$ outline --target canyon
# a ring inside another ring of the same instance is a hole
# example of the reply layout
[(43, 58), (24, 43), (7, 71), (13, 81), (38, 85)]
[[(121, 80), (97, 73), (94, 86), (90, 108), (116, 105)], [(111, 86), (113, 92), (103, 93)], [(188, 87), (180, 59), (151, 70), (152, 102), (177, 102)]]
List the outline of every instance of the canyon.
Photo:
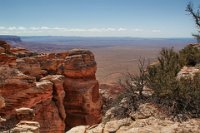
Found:
[(96, 79), (95, 73), (97, 68), (95, 59), (93, 53), (88, 50), (82, 49), (75, 49), (60, 53), (40, 54), (34, 53), (23, 48), (14, 48), (4, 41), (0, 41), (0, 70), (1, 74), (0, 79), (0, 94), (2, 101), (1, 103), (0, 116), (5, 120), (0, 123), (1, 130), (7, 130), (12, 128), (23, 119), (18, 118), (16, 109), (25, 108), (29, 108), (33, 110), (34, 114), (33, 118), (31, 120), (39, 123), (40, 127), (40, 132), (52, 132), (61, 133), (75, 126), (82, 125), (93, 125), (101, 122), (101, 112), (102, 104), (99, 92), (99, 83)]
[[(114, 79), (116, 81), (114, 77), (107, 78), (103, 80), (100, 78), (96, 79), (97, 69), (97, 59), (100, 63), (100, 70), (103, 70), (107, 67), (105, 63), (101, 63), (107, 59), (112, 59), (109, 72), (113, 71), (117, 68), (113, 66), (115, 64), (121, 67), (119, 58), (113, 60), (114, 56), (122, 58), (123, 49), (127, 51), (128, 48), (121, 49), (121, 48), (112, 49), (113, 56), (109, 56), (110, 48), (105, 49), (99, 48), (97, 52), (94, 49), (95, 56), (98, 55), (96, 59), (90, 50), (82, 49), (74, 49), (60, 52), (50, 53), (49, 52), (43, 53), (33, 52), (21, 47), (15, 47), (4, 41), (0, 41), (0, 127), (0, 132), (12, 132), (17, 133), (21, 132), (46, 133), (61, 133), (65, 132), (70, 133), (113, 133), (111, 132), (123, 133), (154, 132), (152, 133), (163, 132), (194, 132), (198, 133), (200, 129), (200, 122), (198, 118), (191, 118), (186, 121), (174, 120), (167, 114), (165, 114), (166, 110), (154, 103), (149, 102), (141, 103), (136, 111), (130, 113), (128, 118), (117, 118), (115, 112), (120, 112), (122, 108), (127, 108), (126, 100), (119, 101), (119, 103), (115, 106), (109, 107), (112, 103), (123, 90), (119, 85), (109, 82)], [(199, 68), (188, 66), (184, 66), (177, 75), (177, 79), (192, 77), (197, 73), (199, 73)], [(145, 88), (143, 93), (146, 95), (150, 95), (152, 90)], [(139, 54), (140, 50), (133, 53), (135, 58)], [(131, 51), (130, 49), (128, 56), (131, 60)], [(157, 51), (151, 55), (156, 55)], [(121, 51), (121, 53), (115, 51), (117, 50)], [(133, 67), (134, 71), (138, 70)]]

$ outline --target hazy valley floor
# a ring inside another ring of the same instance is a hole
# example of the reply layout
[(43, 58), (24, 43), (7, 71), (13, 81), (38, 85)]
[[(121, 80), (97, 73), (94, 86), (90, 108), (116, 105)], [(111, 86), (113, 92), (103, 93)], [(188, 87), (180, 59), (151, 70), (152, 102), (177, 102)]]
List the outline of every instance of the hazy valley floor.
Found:
[(178, 39), (173, 38), (169, 39), (163, 39), (129, 38), (95, 38), (67, 37), (21, 37), (23, 41), (22, 46), (34, 51), (39, 52), (58, 52), (67, 50), (75, 48), (82, 48), (91, 50), (94, 53), (97, 64), (97, 71), (96, 76), (100, 83), (110, 83), (117, 82), (125, 73), (129, 72), (133, 73), (137, 73), (138, 69), (138, 58), (146, 58), (146, 61), (152, 61), (157, 58), (158, 55), (161, 48), (166, 47), (170, 48), (173, 47), (177, 50), (181, 49), (188, 44), (195, 41), (192, 39), (182, 39), (178, 38)]
[(95, 56), (97, 63), (97, 75), (96, 73), (97, 78), (100, 82), (101, 83), (110, 83), (117, 82), (120, 78), (121, 77), (128, 72), (135, 73), (139, 72), (138, 71), (138, 60), (141, 58), (146, 58), (146, 61), (152, 61), (157, 57), (159, 52), (161, 48), (146, 47), (130, 46), (113, 46), (111, 47), (94, 48), (90, 50), (95, 54)]

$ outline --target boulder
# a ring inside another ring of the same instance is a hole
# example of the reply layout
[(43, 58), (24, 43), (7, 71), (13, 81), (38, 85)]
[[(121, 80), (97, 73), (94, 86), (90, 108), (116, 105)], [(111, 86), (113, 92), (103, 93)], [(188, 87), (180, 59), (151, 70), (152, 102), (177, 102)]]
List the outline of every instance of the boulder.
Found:
[(130, 115), (132, 118), (136, 120), (137, 119), (145, 119), (151, 117), (160, 118), (164, 118), (168, 116), (164, 113), (165, 112), (160, 110), (162, 109), (154, 104), (150, 103), (146, 103), (144, 104), (140, 104), (137, 111), (136, 112), (132, 112)]
[(177, 75), (177, 79), (180, 80), (181, 78), (185, 78), (188, 79), (186, 78), (193, 79), (193, 76), (194, 78), (195, 74), (200, 73), (200, 70), (199, 69), (194, 67), (190, 67), (184, 66)]
[(32, 121), (20, 121), (16, 126), (15, 128), (11, 129), (11, 131), (9, 132), (14, 133), (40, 133), (39, 127), (40, 129), (40, 124), (38, 122)]
[(86, 130), (88, 126), (78, 126), (74, 128), (73, 128), (67, 132), (66, 131), (66, 133), (70, 132), (68, 133), (86, 133)]

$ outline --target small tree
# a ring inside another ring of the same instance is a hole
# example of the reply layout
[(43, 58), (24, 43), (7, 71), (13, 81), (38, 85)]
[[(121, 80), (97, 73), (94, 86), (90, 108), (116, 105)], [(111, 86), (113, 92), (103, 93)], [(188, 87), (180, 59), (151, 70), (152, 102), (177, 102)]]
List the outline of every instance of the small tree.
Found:
[(135, 75), (136, 74), (132, 74), (128, 73), (128, 74), (127, 78), (128, 77), (125, 82), (124, 86), (125, 90), (126, 88), (130, 88), (136, 92), (140, 93), (139, 94), (139, 97), (142, 98), (143, 96), (142, 91), (143, 93), (143, 90), (146, 84), (146, 78), (147, 80), (146, 72), (145, 59), (140, 58), (138, 62), (138, 65), (139, 73)]
[(193, 36), (198, 40), (196, 41), (200, 42), (200, 6), (199, 9), (198, 8), (195, 12), (192, 4), (193, 3), (189, 3), (186, 8), (186, 11), (189, 12), (190, 16), (191, 14), (193, 18), (194, 18), (196, 26), (197, 26), (198, 34), (193, 34)]
[(148, 70), (148, 86), (155, 91), (154, 95), (159, 98), (166, 97), (167, 97), (170, 92), (171, 94), (173, 90), (171, 90), (175, 87), (176, 77), (177, 73), (180, 71), (181, 67), (179, 63), (179, 55), (172, 48), (170, 49), (162, 49), (158, 58), (158, 63), (153, 65), (150, 65), (147, 70)]
[[(144, 58), (140, 58), (138, 63), (139, 73), (135, 75), (130, 73), (127, 73), (124, 80), (119, 82), (120, 85), (123, 89), (122, 93), (120, 94), (114, 102), (114, 106), (118, 105), (117, 106), (118, 109), (114, 110), (113, 114), (114, 113), (118, 118), (128, 117), (131, 112), (136, 111), (139, 105), (140, 100), (142, 100), (144, 99), (143, 92), (144, 88), (146, 85), (147, 74), (146, 73), (146, 62)], [(121, 105), (119, 107), (119, 103), (123, 105)]]

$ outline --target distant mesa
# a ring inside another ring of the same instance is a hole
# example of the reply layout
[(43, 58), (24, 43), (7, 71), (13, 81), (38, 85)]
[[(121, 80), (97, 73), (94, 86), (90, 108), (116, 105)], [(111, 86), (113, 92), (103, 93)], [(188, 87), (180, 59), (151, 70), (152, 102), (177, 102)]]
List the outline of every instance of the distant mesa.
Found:
[(0, 40), (2, 40), (12, 44), (18, 44), (22, 42), (20, 37), (11, 35), (0, 35)]

